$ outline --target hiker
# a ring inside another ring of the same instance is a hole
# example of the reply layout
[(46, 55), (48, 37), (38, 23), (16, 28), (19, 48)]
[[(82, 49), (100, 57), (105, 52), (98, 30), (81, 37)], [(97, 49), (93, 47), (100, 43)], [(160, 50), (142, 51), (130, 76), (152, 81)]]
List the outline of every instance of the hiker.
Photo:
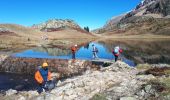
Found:
[(77, 45), (75, 45), (71, 47), (72, 55), (72, 59), (76, 59), (75, 54), (77, 50)]
[(55, 86), (55, 85), (52, 81), (51, 77), (51, 73), (48, 69), (48, 63), (44, 62), (41, 67), (41, 68), (38, 69), (35, 74), (35, 79), (37, 82), (39, 86), (38, 88), (38, 92), (40, 93), (44, 91), (44, 90), (47, 91), (54, 88)]
[(123, 52), (122, 49), (121, 50), (119, 46), (116, 46), (112, 52), (115, 57), (115, 63), (118, 59), (119, 55)]
[(92, 47), (93, 51), (92, 49), (93, 55), (93, 59), (94, 59), (98, 58), (97, 53), (98, 53), (98, 49), (97, 48), (93, 43)]

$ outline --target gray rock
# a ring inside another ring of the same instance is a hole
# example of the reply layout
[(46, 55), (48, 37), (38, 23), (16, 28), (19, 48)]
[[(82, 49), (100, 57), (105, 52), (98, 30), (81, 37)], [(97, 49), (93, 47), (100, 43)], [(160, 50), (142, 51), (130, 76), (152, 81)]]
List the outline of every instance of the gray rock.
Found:
[(9, 29), (0, 27), (0, 32), (9, 32), (10, 30)]
[(149, 93), (152, 87), (151, 85), (147, 85), (146, 87), (145, 85), (145, 92), (148, 93)]
[(140, 97), (144, 97), (145, 95), (145, 91), (143, 90), (140, 91), (136, 94)]
[(121, 97), (120, 100), (138, 100), (134, 97)]
[(9, 95), (17, 94), (17, 91), (15, 90), (9, 89), (11, 90), (6, 91), (6, 96), (11, 96)]
[(137, 75), (136, 79), (142, 81), (147, 81), (152, 79), (156, 79), (156, 77), (150, 74), (151, 75)]
[(170, 100), (170, 94), (168, 95), (167, 95), (163, 97), (164, 99), (165, 100)]
[(18, 100), (27, 100), (24, 96), (20, 95), (19, 95), (17, 99)]

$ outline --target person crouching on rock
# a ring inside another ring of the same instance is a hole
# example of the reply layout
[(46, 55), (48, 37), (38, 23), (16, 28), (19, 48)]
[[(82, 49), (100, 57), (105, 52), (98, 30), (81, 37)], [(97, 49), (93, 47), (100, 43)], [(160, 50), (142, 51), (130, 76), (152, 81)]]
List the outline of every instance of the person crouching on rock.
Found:
[(38, 90), (39, 93), (43, 92), (43, 90), (47, 91), (47, 87), (46, 86), (47, 84), (46, 83), (50, 81), (51, 81), (51, 73), (48, 69), (48, 63), (44, 62), (46, 63), (43, 63), (42, 67), (38, 70), (36, 71), (35, 76), (35, 80), (37, 81), (38, 85), (39, 85)]
[(119, 56), (123, 51), (122, 48), (121, 50), (119, 46), (116, 46), (112, 52), (115, 57), (115, 63), (117, 61)]
[(77, 49), (77, 45), (75, 45), (71, 47), (72, 55), (72, 59), (75, 60), (76, 58), (76, 54), (75, 56)]

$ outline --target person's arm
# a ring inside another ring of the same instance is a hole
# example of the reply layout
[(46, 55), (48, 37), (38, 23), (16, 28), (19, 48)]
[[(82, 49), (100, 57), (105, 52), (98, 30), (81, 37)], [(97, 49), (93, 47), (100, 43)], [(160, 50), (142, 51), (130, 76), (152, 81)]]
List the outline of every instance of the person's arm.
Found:
[(112, 54), (115, 55), (114, 50), (112, 50)]
[(121, 49), (119, 49), (119, 52), (122, 53), (124, 51)]
[(52, 80), (51, 73), (52, 72), (48, 71), (48, 81)]
[(43, 83), (43, 80), (41, 76), (39, 71), (38, 70), (35, 74), (35, 78), (38, 83), (41, 84)]

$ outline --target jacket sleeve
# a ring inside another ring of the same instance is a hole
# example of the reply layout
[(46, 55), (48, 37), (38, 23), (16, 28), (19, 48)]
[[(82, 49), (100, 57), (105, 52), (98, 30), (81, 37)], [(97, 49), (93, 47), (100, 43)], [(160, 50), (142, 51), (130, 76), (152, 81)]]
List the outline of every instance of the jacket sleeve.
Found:
[(124, 51), (121, 49), (118, 51), (121, 53)]
[(35, 74), (35, 80), (40, 84), (44, 83), (43, 82), (43, 80), (42, 76), (41, 76), (39, 71), (38, 70)]
[(115, 55), (114, 50), (112, 50), (112, 54)]
[(52, 80), (51, 73), (52, 72), (48, 71), (48, 81), (51, 80)]

